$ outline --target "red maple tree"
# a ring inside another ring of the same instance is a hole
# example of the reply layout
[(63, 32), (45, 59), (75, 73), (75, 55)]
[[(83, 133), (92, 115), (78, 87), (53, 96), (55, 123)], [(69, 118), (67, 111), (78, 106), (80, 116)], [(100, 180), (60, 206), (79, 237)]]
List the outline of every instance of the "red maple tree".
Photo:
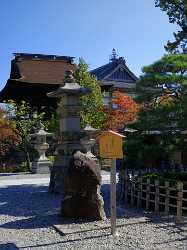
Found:
[(0, 158), (1, 158), (6, 155), (9, 151), (9, 150), (15, 146), (19, 143), (20, 139), (17, 133), (17, 131), (13, 126), (7, 117), (6, 111), (1, 108), (0, 109)]
[(105, 108), (105, 110), (104, 110), (107, 114), (107, 118), (105, 123), (103, 127), (105, 128), (103, 129), (109, 129), (116, 130), (116, 131), (121, 128), (128, 124), (132, 123), (136, 121), (137, 115), (140, 109), (140, 106), (130, 97), (119, 91), (114, 91), (113, 94), (112, 104), (113, 108)]

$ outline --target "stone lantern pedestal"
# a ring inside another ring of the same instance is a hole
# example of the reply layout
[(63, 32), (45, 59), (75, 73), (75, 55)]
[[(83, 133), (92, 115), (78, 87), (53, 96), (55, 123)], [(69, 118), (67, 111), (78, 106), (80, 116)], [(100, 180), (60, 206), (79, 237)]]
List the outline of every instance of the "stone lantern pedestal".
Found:
[(36, 132), (35, 133), (30, 135), (32, 139), (33, 137), (34, 139), (34, 147), (37, 151), (38, 153), (38, 157), (34, 159), (34, 160), (32, 163), (32, 173), (44, 174), (49, 173), (50, 173), (50, 168), (52, 164), (48, 159), (45, 154), (46, 150), (49, 148), (49, 144), (46, 141), (46, 136), (52, 135), (51, 133), (47, 133), (44, 129), (44, 126), (40, 123)]

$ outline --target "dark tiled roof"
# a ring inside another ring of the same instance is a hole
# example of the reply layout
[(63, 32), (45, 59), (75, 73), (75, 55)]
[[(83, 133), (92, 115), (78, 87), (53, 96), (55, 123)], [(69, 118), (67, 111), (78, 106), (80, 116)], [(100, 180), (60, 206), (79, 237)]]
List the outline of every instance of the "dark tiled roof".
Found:
[(95, 69), (90, 72), (91, 74), (96, 76), (98, 81), (117, 81), (136, 82), (138, 78), (130, 71), (126, 64), (124, 59), (123, 58), (119, 58), (114, 60), (113, 60), (107, 64)]
[(109, 63), (104, 65), (91, 71), (91, 74), (96, 76), (97, 78), (97, 80), (101, 80), (111, 72), (113, 71), (116, 66), (115, 66), (113, 62), (111, 62)]

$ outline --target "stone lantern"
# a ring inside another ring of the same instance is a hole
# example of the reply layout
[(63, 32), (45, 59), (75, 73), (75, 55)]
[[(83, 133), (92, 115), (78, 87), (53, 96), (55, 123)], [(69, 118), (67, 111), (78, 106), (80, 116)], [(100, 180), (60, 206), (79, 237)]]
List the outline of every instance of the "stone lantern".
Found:
[(59, 86), (59, 88), (55, 91), (47, 94), (49, 97), (60, 98), (62, 103), (59, 107), (60, 125), (60, 133), (58, 143), (56, 150), (56, 155), (54, 164), (52, 169), (49, 189), (53, 192), (61, 192), (63, 188), (63, 179), (66, 171), (69, 165), (70, 158), (74, 152), (78, 150), (82, 151), (83, 147), (80, 141), (85, 135), (85, 132), (81, 130), (80, 125), (80, 113), (81, 109), (80, 102), (80, 96), (89, 94), (92, 91), (88, 88), (80, 86), (79, 84), (75, 82), (72, 71), (66, 71), (65, 84)]
[(49, 167), (50, 168), (52, 164), (48, 159), (45, 154), (46, 150), (49, 148), (49, 144), (46, 141), (46, 136), (52, 135), (52, 133), (49, 133), (44, 130), (44, 127), (42, 123), (39, 123), (36, 132), (30, 135), (34, 140), (33, 142), (34, 146), (38, 153), (38, 157), (32, 162), (32, 173), (38, 173), (42, 174), (51, 172), (49, 171)]
[[(88, 94), (92, 91), (88, 88), (85, 88), (74, 82), (72, 71), (68, 71), (67, 74), (64, 85), (59, 87), (56, 91), (48, 94), (49, 97), (61, 97), (62, 105), (59, 107), (60, 111), (60, 135), (57, 150), (57, 155), (51, 173), (49, 188), (49, 192), (54, 192), (63, 193), (63, 199), (61, 203), (61, 215), (64, 217), (80, 218), (81, 219), (85, 218), (98, 220), (105, 219), (104, 204), (102, 197), (100, 194), (101, 177), (100, 170), (93, 158), (95, 158), (91, 151), (91, 147), (95, 141), (88, 138), (88, 133), (92, 133), (93, 129), (87, 127), (87, 130), (81, 130), (80, 125), (80, 110), (81, 112), (80, 96)], [(85, 154), (80, 151), (86, 151), (86, 154)]]

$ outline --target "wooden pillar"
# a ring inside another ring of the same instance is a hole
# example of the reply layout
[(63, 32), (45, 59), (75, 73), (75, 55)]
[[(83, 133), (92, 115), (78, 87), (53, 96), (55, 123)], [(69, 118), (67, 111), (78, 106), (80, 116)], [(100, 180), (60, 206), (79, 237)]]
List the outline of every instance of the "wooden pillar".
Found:
[(110, 198), (111, 208), (111, 234), (115, 236), (116, 234), (117, 236), (116, 227), (116, 159), (112, 159), (112, 165), (111, 169), (110, 184), (111, 182), (110, 188), (111, 194)]
[(165, 181), (165, 209), (164, 213), (165, 211), (165, 216), (168, 216), (169, 214), (169, 196), (170, 192), (169, 187), (169, 182), (167, 181)]
[(146, 210), (150, 209), (149, 208), (150, 200), (149, 202), (150, 198), (150, 179), (147, 179), (146, 193)]
[(159, 212), (159, 180), (155, 180), (155, 213), (158, 214)]
[(125, 182), (124, 185), (125, 183), (125, 191), (124, 189), (125, 195), (125, 203), (127, 206), (128, 202), (128, 189), (129, 185), (128, 174), (127, 170), (125, 170), (125, 174), (124, 178)]
[(177, 185), (177, 191), (178, 189), (177, 198), (177, 211), (176, 222), (178, 223), (182, 223), (183, 219), (182, 214), (182, 207), (183, 191), (183, 184), (182, 182), (178, 182)]
[(134, 205), (134, 196), (135, 186), (134, 179), (134, 175), (132, 176), (131, 185), (131, 207), (135, 206)]
[(141, 208), (142, 202), (142, 177), (139, 177), (138, 180), (138, 186), (137, 201), (137, 207), (140, 208)]
[(118, 194), (119, 203), (122, 199), (123, 201), (125, 190), (125, 170), (121, 170), (119, 176), (118, 186), (119, 184), (119, 191), (118, 189), (119, 195)]

